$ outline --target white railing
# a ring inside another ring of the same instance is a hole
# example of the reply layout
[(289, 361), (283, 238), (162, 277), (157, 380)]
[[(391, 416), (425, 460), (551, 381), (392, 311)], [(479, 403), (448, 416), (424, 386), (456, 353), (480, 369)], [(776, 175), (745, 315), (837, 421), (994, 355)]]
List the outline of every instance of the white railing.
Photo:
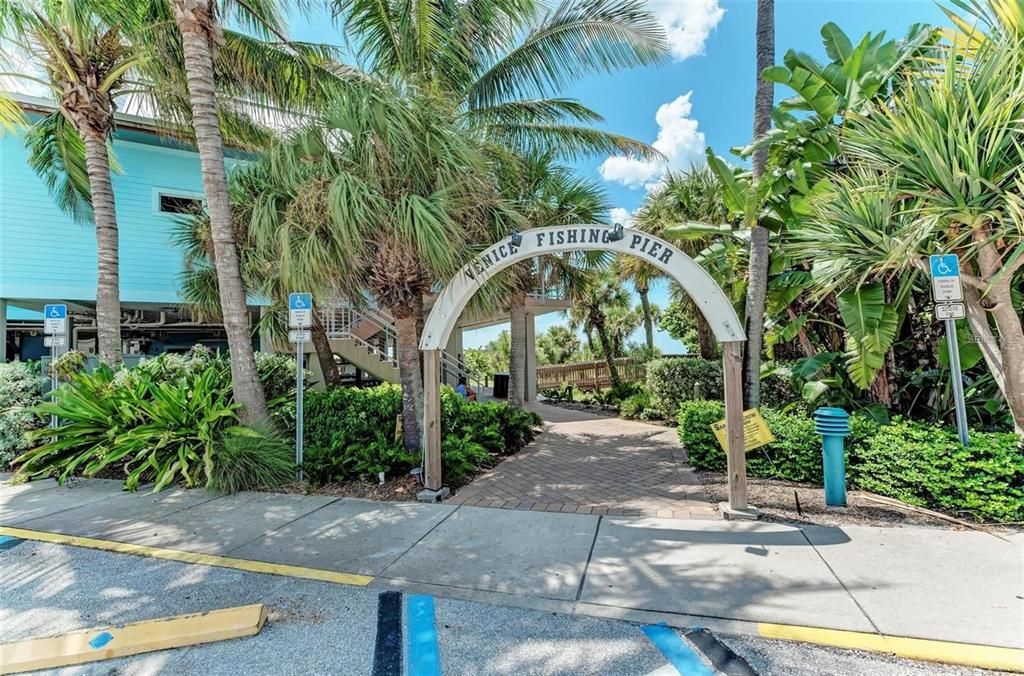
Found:
[[(350, 339), (367, 348), (370, 353), (398, 368), (396, 351), (397, 337), (392, 319), (379, 309), (369, 306), (357, 307), (344, 298), (329, 304), (325, 310), (320, 312), (328, 337), (332, 339)], [(461, 358), (446, 351), (442, 351), (442, 374), (452, 374), (456, 379), (461, 375), (466, 376), (468, 382), (478, 389), (487, 386), (484, 377), (469, 368)], [(358, 328), (369, 325), (370, 329), (366, 334), (367, 338), (360, 337)]]

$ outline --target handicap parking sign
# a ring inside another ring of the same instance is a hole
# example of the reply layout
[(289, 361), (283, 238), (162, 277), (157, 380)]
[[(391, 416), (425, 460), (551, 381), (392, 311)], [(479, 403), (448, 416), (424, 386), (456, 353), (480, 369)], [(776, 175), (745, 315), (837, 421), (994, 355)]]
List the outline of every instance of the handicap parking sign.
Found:
[(311, 293), (305, 292), (297, 292), (289, 294), (289, 326), (296, 328), (301, 328), (310, 326), (312, 317), (312, 298)]
[(63, 334), (67, 333), (67, 306), (64, 304), (45, 304), (43, 313), (44, 319), (44, 334)]
[(959, 260), (956, 254), (938, 254), (929, 256), (933, 298), (937, 302), (963, 302), (963, 294), (961, 282)]

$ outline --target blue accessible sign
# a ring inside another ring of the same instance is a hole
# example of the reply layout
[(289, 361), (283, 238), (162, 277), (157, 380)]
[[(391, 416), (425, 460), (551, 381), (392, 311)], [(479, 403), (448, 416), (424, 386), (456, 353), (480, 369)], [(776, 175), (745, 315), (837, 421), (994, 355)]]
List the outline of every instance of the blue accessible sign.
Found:
[(45, 304), (43, 313), (44, 321), (44, 334), (67, 334), (67, 306), (64, 304)]
[(938, 303), (953, 302), (963, 302), (963, 294), (958, 256), (953, 254), (938, 254), (929, 256), (932, 284), (933, 300)]
[(289, 326), (296, 328), (303, 328), (311, 325), (312, 315), (312, 298), (311, 293), (305, 292), (297, 292), (289, 294)]

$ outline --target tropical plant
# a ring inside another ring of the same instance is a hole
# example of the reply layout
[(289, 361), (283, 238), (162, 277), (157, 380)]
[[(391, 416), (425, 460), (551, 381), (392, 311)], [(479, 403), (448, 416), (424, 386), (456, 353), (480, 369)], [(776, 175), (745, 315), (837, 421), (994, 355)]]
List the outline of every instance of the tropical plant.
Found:
[[(603, 190), (596, 182), (579, 178), (572, 169), (556, 162), (554, 150), (541, 153), (535, 152), (504, 162), (498, 174), (505, 196), (523, 217), (523, 225), (528, 228), (567, 224), (604, 223), (609, 206)], [(509, 401), (514, 406), (522, 406), (525, 398), (526, 366), (526, 296), (539, 287), (562, 288), (569, 296), (581, 283), (585, 271), (578, 269), (577, 264), (589, 260), (583, 256), (547, 256), (513, 266), (505, 274), (505, 282), (509, 288), (510, 332), (511, 343)]]
[[(734, 248), (735, 242), (728, 241), (731, 236), (731, 225), (735, 220), (725, 203), (722, 184), (708, 167), (692, 166), (688, 171), (668, 172), (661, 180), (659, 186), (646, 197), (635, 218), (635, 227), (668, 240), (695, 259), (707, 258), (705, 266), (723, 288), (733, 288), (734, 280), (725, 278), (719, 271), (727, 271), (730, 276), (735, 274), (735, 266), (731, 262), (718, 266), (715, 260), (721, 257), (719, 250), (709, 250), (710, 246), (724, 241)], [(671, 287), (673, 299), (684, 305), (695, 322), (700, 353), (703, 358), (713, 358), (715, 351), (714, 336), (706, 320), (695, 304), (676, 283)], [(657, 277), (658, 271), (640, 258), (624, 257), (619, 262), (624, 276), (633, 280), (639, 294), (643, 281), (649, 282)]]
[(275, 488), (295, 479), (294, 448), (291, 441), (282, 437), (276, 429), (263, 422), (254, 428), (235, 426), (224, 429), (220, 443), (208, 458), (210, 463), (206, 468), (209, 489), (231, 494), (241, 491)]
[(562, 325), (551, 325), (547, 331), (536, 338), (537, 360), (539, 365), (548, 365), (569, 363), (578, 359), (580, 348), (580, 340), (576, 333)]
[[(350, 282), (351, 261), (346, 252), (338, 250), (326, 204), (329, 179), (318, 174), (316, 167), (307, 167), (298, 175), (275, 171), (279, 148), (273, 146), (264, 155), (233, 172), (228, 179), (234, 228), (240, 248), (242, 278), (247, 295), (261, 296), (270, 300), (261, 317), (260, 328), (276, 345), (287, 342), (287, 296), (297, 288), (313, 291), (315, 309), (325, 307), (337, 298)], [(216, 321), (220, 319), (221, 302), (219, 297), (209, 218), (204, 213), (179, 220), (174, 239), (184, 255), (185, 269), (182, 278), (182, 294), (192, 314)], [(341, 385), (341, 376), (320, 312), (315, 312), (310, 330), (312, 341), (327, 387)]]
[[(67, 0), (38, 3), (27, 0), (7, 0), (0, 8), (0, 37), (18, 47), (17, 53), (31, 57), (45, 74), (44, 80), (25, 72), (23, 64), (6, 74), (45, 85), (59, 103), (59, 109), (36, 122), (26, 138), (30, 153), (29, 162), (44, 180), (60, 206), (82, 220), (91, 220), (95, 226), (97, 247), (97, 293), (96, 298), (97, 348), (100, 359), (111, 366), (121, 360), (118, 229), (111, 178), (111, 156), (108, 143), (114, 128), (115, 99), (126, 89), (128, 74), (139, 67), (144, 58), (141, 51), (123, 37), (119, 24), (104, 21), (86, 5)], [(0, 115), (12, 126), (25, 122), (17, 105), (5, 95), (0, 97)]]
[(586, 75), (655, 63), (668, 54), (664, 31), (639, 0), (570, 0), (549, 11), (536, 0), (462, 2), (458, 0), (439, 0), (408, 5), (349, 0), (330, 0), (334, 15), (356, 48), (356, 55), (367, 71), (390, 81), (401, 80), (406, 89), (430, 89), (444, 97), (461, 126), (488, 144), (525, 155), (552, 150), (564, 158), (596, 153), (625, 153), (647, 156), (658, 155), (649, 146), (612, 133), (576, 124), (600, 122), (600, 116), (574, 99), (556, 98), (559, 92)]
[(43, 442), (15, 459), (18, 479), (54, 476), (61, 482), (79, 473), (89, 478), (109, 468), (117, 468), (125, 477), (125, 489), (135, 490), (145, 481), (153, 481), (155, 492), (180, 479), (188, 487), (203, 485), (221, 429), (237, 422), (237, 405), (230, 401), (230, 384), (225, 382), (222, 369), (216, 363), (199, 372), (190, 372), (184, 380), (159, 382), (145, 377), (117, 378), (115, 371), (102, 364), (93, 372), (76, 374), (51, 399), (36, 406), (38, 414), (57, 416), (58, 427), (34, 431), (29, 437), (31, 442)]
[(12, 362), (0, 364), (0, 468), (6, 468), (12, 459), (28, 447), (26, 433), (41, 426), (41, 420), (31, 410), (41, 399), (41, 378), (38, 362)]
[[(892, 101), (849, 114), (844, 129), (844, 147), (854, 170), (835, 181), (832, 193), (818, 204), (814, 219), (796, 237), (808, 257), (814, 240), (814, 277), (820, 289), (841, 291), (872, 281), (884, 282), (892, 291), (885, 299), (898, 305), (927, 272), (927, 256), (937, 251), (956, 251), (963, 262), (968, 325), (1020, 429), (1024, 423), (1024, 354), (1015, 347), (1024, 342), (1024, 331), (1013, 295), (1019, 278), (1022, 212), (1020, 186), (1024, 184), (1024, 157), (1016, 132), (1024, 113), (1024, 48), (1018, 36), (993, 36), (993, 42), (981, 45), (968, 59), (950, 47), (941, 71), (906, 84)], [(884, 332), (870, 337), (864, 347), (883, 346), (891, 329), (891, 319), (880, 315)]]
[(621, 383), (615, 361), (615, 353), (608, 326), (608, 313), (616, 308), (629, 309), (630, 296), (613, 270), (606, 269), (598, 273), (589, 275), (585, 278), (577, 292), (572, 294), (570, 308), (567, 312), (572, 326), (582, 326), (589, 342), (593, 333), (597, 335), (601, 352), (607, 366), (612, 385), (615, 386)]

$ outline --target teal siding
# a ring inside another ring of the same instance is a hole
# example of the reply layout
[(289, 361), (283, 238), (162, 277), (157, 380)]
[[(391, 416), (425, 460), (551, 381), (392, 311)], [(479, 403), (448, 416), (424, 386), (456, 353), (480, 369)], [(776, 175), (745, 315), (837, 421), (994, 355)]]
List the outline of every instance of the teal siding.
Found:
[[(0, 298), (83, 301), (94, 301), (96, 292), (96, 255), (95, 234), (92, 225), (76, 223), (57, 209), (43, 183), (27, 165), (23, 138), (6, 134), (0, 141)], [(153, 188), (164, 188), (189, 194), (202, 192), (198, 158), (194, 152), (118, 140), (113, 145), (122, 172), (112, 177), (120, 236), (120, 295), (123, 303), (178, 303), (178, 276), (182, 268), (181, 256), (171, 241), (174, 217), (156, 213)]]

